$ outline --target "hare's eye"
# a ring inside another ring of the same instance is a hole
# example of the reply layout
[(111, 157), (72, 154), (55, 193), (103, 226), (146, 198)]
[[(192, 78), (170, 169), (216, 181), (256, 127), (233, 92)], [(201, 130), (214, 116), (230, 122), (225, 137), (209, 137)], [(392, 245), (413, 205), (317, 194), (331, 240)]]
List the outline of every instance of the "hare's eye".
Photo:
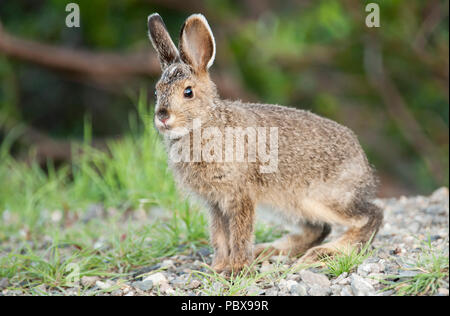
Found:
[(156, 99), (157, 97), (157, 92), (158, 91), (154, 90), (154, 95)]
[(184, 90), (184, 97), (187, 98), (192, 98), (193, 96), (193, 91), (191, 87), (190, 86), (188, 87)]

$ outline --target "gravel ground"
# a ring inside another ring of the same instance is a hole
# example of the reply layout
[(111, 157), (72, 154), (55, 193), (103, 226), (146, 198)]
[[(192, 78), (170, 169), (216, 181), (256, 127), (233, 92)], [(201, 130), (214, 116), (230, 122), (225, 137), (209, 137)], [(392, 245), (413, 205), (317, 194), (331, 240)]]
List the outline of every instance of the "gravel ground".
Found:
[[(403, 197), (396, 199), (379, 199), (374, 201), (385, 210), (385, 221), (373, 244), (374, 251), (364, 262), (348, 273), (344, 273), (337, 277), (331, 277), (319, 268), (289, 272), (282, 276), (274, 273), (258, 280), (241, 280), (233, 293), (241, 295), (324, 296), (331, 295), (336, 296), (395, 295), (396, 291), (392, 289), (386, 290), (387, 286), (382, 280), (390, 276), (390, 281), (400, 283), (424, 272), (414, 267), (421, 258), (426, 255), (423, 241), (430, 240), (433, 252), (445, 256), (448, 264), (449, 238), (449, 192), (447, 188), (442, 188), (435, 191), (431, 196)], [(97, 277), (82, 277), (80, 286), (89, 289), (86, 293), (96, 293), (100, 290), (109, 291), (100, 295), (134, 296), (147, 295), (200, 295), (231, 294), (230, 286), (226, 281), (208, 276), (202, 276), (197, 271), (211, 273), (204, 265), (211, 263), (212, 255), (207, 247), (190, 255), (178, 255), (168, 258), (155, 265), (143, 268), (134, 272), (133, 278), (118, 280), (101, 279)], [(262, 273), (277, 270), (287, 270), (295, 261), (286, 257), (272, 257), (255, 267)], [(439, 284), (435, 295), (449, 296), (448, 274)], [(0, 283), (0, 289), (4, 295), (13, 295), (18, 293), (4, 289), (8, 281), (3, 279)], [(329, 239), (336, 238), (343, 230), (339, 229), (333, 231)], [(67, 293), (77, 295), (77, 288), (72, 288)], [(45, 287), (41, 290), (46, 291)]]

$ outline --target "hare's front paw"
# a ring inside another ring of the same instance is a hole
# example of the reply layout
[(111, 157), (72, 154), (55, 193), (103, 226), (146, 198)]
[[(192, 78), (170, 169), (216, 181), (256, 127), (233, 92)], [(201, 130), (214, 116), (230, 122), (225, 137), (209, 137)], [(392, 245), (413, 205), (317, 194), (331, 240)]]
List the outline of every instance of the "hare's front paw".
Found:
[(245, 257), (243, 258), (236, 258), (231, 260), (231, 264), (230, 269), (232, 271), (228, 271), (234, 275), (236, 275), (244, 271), (249, 272), (251, 268), (252, 258), (250, 257)]
[(251, 260), (244, 260), (240, 261), (233, 261), (233, 263), (222, 261), (213, 263), (212, 268), (216, 273), (221, 274), (222, 274), (227, 277), (234, 276), (235, 276), (244, 271), (250, 271), (251, 264)]
[(230, 270), (230, 265), (228, 261), (224, 259), (214, 259), (212, 264), (212, 268), (215, 272), (220, 274), (220, 273), (229, 271)]

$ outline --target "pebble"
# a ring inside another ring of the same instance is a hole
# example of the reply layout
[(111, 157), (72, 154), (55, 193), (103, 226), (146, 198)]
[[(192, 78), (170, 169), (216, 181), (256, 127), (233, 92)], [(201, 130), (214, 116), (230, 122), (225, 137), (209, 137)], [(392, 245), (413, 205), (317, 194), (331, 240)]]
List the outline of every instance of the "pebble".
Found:
[(326, 288), (322, 286), (315, 284), (308, 290), (309, 295), (314, 296), (326, 296), (330, 294), (331, 293), (331, 289), (330, 288)]
[(382, 271), (382, 267), (380, 264), (376, 263), (364, 263), (360, 265), (357, 270), (357, 273), (363, 276), (366, 276), (372, 273), (378, 273)]
[(362, 277), (356, 274), (353, 274), (350, 276), (351, 280), (351, 288), (355, 296), (371, 296), (375, 295), (375, 290), (371, 283), (366, 280)]
[(274, 268), (268, 261), (264, 261), (261, 265), (260, 270), (259, 268), (261, 274), (262, 273), (266, 273), (270, 272), (274, 270)]
[(268, 296), (278, 296), (279, 291), (278, 291), (276, 287), (272, 287), (265, 290), (265, 295)]
[(0, 290), (2, 290), (8, 287), (9, 285), (9, 279), (7, 278), (1, 278), (0, 281)]
[(403, 278), (410, 278), (415, 276), (421, 273), (419, 271), (405, 270), (404, 271), (400, 271), (398, 274), (398, 277)]
[(343, 273), (339, 275), (336, 279), (332, 280), (332, 284), (337, 284), (344, 285), (349, 284), (349, 279), (347, 278), (348, 274), (347, 272), (343, 272)]
[(329, 288), (331, 284), (329, 280), (325, 275), (312, 272), (308, 270), (304, 270), (300, 271), (300, 276), (303, 281), (304, 282), (311, 287), (315, 285), (325, 288)]
[(168, 281), (166, 277), (163, 273), (159, 272), (154, 274), (153, 274), (146, 277), (143, 281), (143, 282), (147, 281), (151, 281), (154, 287), (155, 286), (160, 286), (163, 284), (168, 283)]
[(354, 295), (350, 286), (346, 286), (342, 287), (342, 289), (340, 293), (340, 296), (352, 296)]
[(449, 296), (449, 289), (447, 288), (439, 288), (438, 290), (438, 294), (444, 296)]
[(293, 286), (290, 288), (290, 292), (292, 295), (301, 296), (307, 296), (307, 289), (305, 285), (300, 283), (297, 283), (297, 284)]
[(191, 289), (195, 289), (201, 286), (202, 283), (198, 280), (195, 279), (193, 280), (188, 284), (188, 288)]
[(83, 276), (81, 279), (81, 283), (83, 287), (88, 288), (93, 287), (95, 285), (97, 284), (95, 283), (101, 279), (97, 276)]
[(104, 281), (96, 281), (95, 285), (100, 289), (102, 290), (106, 290), (112, 287), (114, 284), (110, 281), (102, 282)]
[(269, 258), (269, 262), (277, 264), (280, 263), (284, 263), (289, 261), (289, 257), (288, 256), (278, 255), (276, 256), (272, 256)]
[(255, 296), (264, 294), (265, 291), (259, 287), (255, 285), (252, 285), (247, 288), (247, 295)]
[(147, 280), (143, 281), (137, 281), (132, 283), (132, 286), (141, 290), (145, 292), (151, 290), (153, 287), (153, 281), (151, 280)]
[[(417, 262), (424, 254), (424, 241), (429, 239), (435, 252), (448, 256), (449, 195), (447, 187), (436, 190), (430, 197), (404, 197), (397, 199), (378, 199), (373, 202), (384, 209), (384, 225), (374, 240), (374, 253), (357, 267), (353, 267), (349, 273), (345, 272), (337, 277), (326, 276), (324, 268), (317, 268), (297, 271), (293, 269), (284, 275), (277, 271), (291, 268), (292, 260), (286, 256), (273, 256), (255, 267), (260, 273), (271, 274), (261, 280), (242, 289), (237, 295), (294, 296), (373, 296), (386, 296), (397, 295), (396, 290), (383, 291), (386, 285), (379, 281), (392, 274), (402, 281), (407, 281), (421, 272), (416, 267)], [(176, 295), (191, 296), (204, 295), (209, 292), (216, 295), (227, 294), (228, 286), (212, 278), (206, 283), (204, 277), (198, 275), (195, 271), (211, 272), (204, 267), (211, 264), (211, 250), (208, 246), (190, 254), (189, 247), (184, 245), (181, 249), (184, 253), (165, 258), (160, 263), (133, 271), (129, 280), (120, 280), (120, 289), (98, 295), (134, 296), (143, 295)], [(80, 281), (87, 294), (97, 294), (97, 289), (108, 290), (119, 282), (101, 279), (97, 276), (83, 276)], [(0, 278), (0, 295), (23, 295), (25, 291), (5, 289), (12, 286), (26, 286), (27, 282), (20, 284), (10, 284), (9, 278)], [(93, 219), (104, 217), (104, 208), (99, 205), (90, 205), (83, 219), (87, 222)], [(449, 296), (448, 276), (433, 295)], [(39, 289), (50, 295), (60, 295), (57, 289), (44, 286)], [(330, 241), (336, 238), (344, 231), (337, 226), (329, 237)], [(93, 248), (108, 247), (108, 241), (100, 238)], [(66, 293), (77, 295), (76, 288), (68, 288)], [(59, 214), (48, 214), (53, 216), (53, 220), (59, 220)], [(46, 249), (42, 244), (41, 248)]]
[(168, 269), (175, 268), (174, 262), (171, 260), (165, 260), (161, 263), (160, 268), (164, 269)]

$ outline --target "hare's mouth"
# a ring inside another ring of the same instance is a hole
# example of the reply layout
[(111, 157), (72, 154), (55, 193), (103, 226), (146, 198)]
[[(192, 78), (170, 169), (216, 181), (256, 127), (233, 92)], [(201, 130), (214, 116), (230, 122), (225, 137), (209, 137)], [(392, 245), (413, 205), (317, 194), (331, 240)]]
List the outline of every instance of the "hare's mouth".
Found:
[(156, 128), (161, 132), (163, 133), (167, 131), (171, 130), (175, 120), (175, 115), (169, 115), (171, 116), (165, 119), (161, 119), (156, 116), (154, 120)]

